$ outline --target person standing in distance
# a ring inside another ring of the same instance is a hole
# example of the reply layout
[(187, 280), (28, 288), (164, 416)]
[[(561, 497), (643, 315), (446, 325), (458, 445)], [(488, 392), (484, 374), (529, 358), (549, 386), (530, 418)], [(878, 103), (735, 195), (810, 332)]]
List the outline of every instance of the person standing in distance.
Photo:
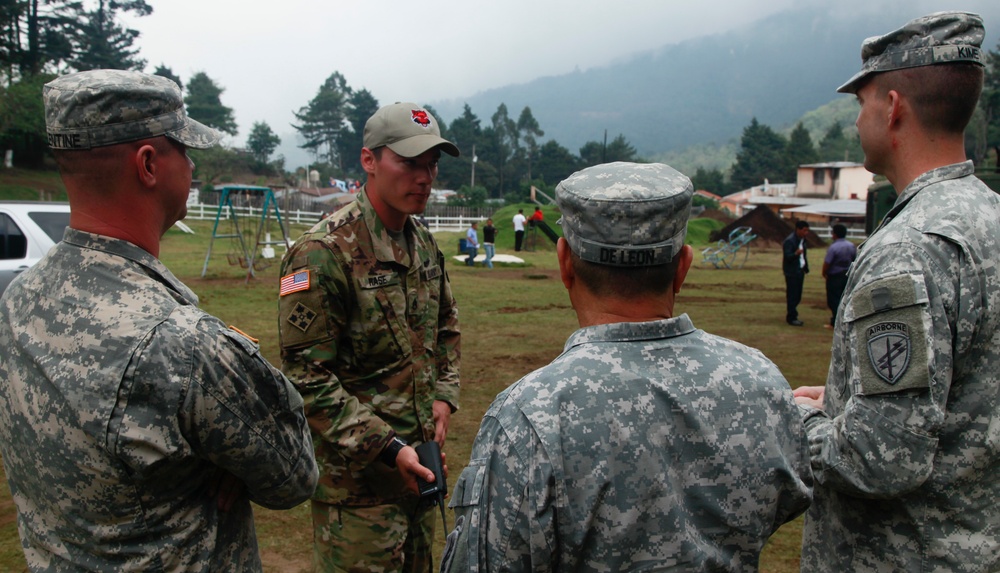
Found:
[(472, 222), (467, 232), (466, 241), (467, 239), (467, 253), (466, 266), (474, 266), (479, 246), (477, 227), (478, 227), (478, 222)]
[(451, 415), (458, 407), (460, 339), (458, 312), (444, 265), (444, 257), (429, 230), (412, 219), (426, 208), (442, 151), (458, 157), (458, 147), (441, 137), (435, 117), (414, 103), (398, 103), (380, 108), (366, 123), (360, 160), (368, 179), (354, 200), (306, 232), (283, 257), (279, 298), (279, 329), (283, 368), (302, 393), (323, 473), (312, 503), (316, 571), (426, 571), (430, 568), (435, 513), (417, 496), (416, 476), (433, 482), (433, 472), (419, 464), (414, 445), (435, 440), (443, 449)]
[(693, 191), (691, 180), (666, 165), (620, 163), (597, 165), (572, 174), (555, 188), (564, 236), (557, 243), (559, 270), (581, 328), (571, 335), (561, 356), (499, 394), (482, 420), (469, 464), (457, 481), (450, 501), (457, 517), (445, 547), (441, 571), (755, 571), (766, 539), (782, 524), (802, 513), (810, 502), (811, 482), (806, 441), (791, 389), (774, 364), (756, 350), (696, 329), (687, 315), (675, 313), (675, 300), (693, 260), (693, 250), (684, 244)]
[(319, 475), (300, 396), (285, 377), (262, 358), (257, 342), (198, 308), (198, 297), (158, 260), (162, 235), (185, 215), (193, 168), (186, 149), (212, 147), (219, 139), (214, 131), (186, 116), (179, 86), (165, 78), (130, 71), (98, 70), (60, 76), (43, 87), (46, 132), (71, 204), (70, 222), (63, 239), (37, 264), (17, 277), (0, 300), (0, 446), (28, 568), (33, 571), (262, 571), (250, 501), (271, 508), (290, 508), (310, 498)]
[(483, 229), (484, 233), (484, 237), (483, 244), (485, 252), (485, 264), (487, 268), (493, 268), (492, 258), (495, 256), (495, 239), (497, 230), (493, 225), (492, 219), (490, 218), (486, 220), (486, 224)]
[(512, 220), (515, 236), (515, 251), (519, 252), (521, 250), (525, 233), (525, 227), (526, 219), (523, 213), (523, 209), (519, 209), (517, 213)]
[(880, 226), (861, 247), (851, 268), (834, 335), (827, 385), (796, 389), (809, 440), (816, 483), (815, 499), (804, 524), (802, 563), (803, 572), (884, 571), (937, 571), (976, 573), (1000, 571), (1000, 438), (1000, 197), (977, 179), (965, 153), (964, 131), (975, 110), (983, 83), (983, 21), (977, 14), (947, 11), (918, 18), (885, 35), (866, 39), (862, 46), (863, 69), (837, 91), (855, 94), (861, 106), (856, 122), (868, 170), (886, 177), (899, 196)]
[(800, 220), (796, 222), (795, 229), (783, 242), (783, 269), (786, 285), (786, 322), (793, 326), (802, 326), (803, 322), (798, 319), (797, 305), (801, 302), (805, 276), (809, 271), (807, 255), (806, 237), (810, 230), (809, 223)]
[(822, 269), (822, 276), (826, 282), (827, 304), (832, 313), (829, 324), (823, 326), (831, 329), (835, 326), (839, 307), (847, 282), (848, 269), (856, 257), (857, 249), (855, 245), (846, 239), (847, 229), (845, 225), (839, 223), (832, 226), (832, 234), (834, 241), (827, 250)]

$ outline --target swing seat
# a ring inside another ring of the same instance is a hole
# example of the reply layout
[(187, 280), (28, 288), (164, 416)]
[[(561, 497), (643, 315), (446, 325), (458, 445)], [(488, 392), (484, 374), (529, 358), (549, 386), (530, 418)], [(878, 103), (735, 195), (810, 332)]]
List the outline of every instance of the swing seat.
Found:
[(240, 258), (234, 253), (227, 253), (227, 259), (230, 266), (236, 266), (240, 264)]

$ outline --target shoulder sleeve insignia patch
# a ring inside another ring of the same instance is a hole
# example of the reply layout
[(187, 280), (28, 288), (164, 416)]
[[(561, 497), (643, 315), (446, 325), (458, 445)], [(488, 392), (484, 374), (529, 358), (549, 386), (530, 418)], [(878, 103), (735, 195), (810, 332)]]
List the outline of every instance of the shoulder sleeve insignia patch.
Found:
[(316, 312), (301, 303), (297, 303), (288, 317), (287, 321), (296, 328), (303, 332), (307, 332), (309, 328), (315, 320), (318, 315)]
[(866, 335), (869, 359), (876, 375), (890, 385), (895, 385), (906, 371), (909, 364), (911, 344), (907, 325), (900, 322), (883, 322), (868, 327)]

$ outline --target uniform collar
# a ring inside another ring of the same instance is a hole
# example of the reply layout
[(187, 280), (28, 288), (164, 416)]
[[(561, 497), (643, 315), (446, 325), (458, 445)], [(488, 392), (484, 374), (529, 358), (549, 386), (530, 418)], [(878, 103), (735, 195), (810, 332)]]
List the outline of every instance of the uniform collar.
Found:
[(64, 233), (63, 242), (81, 248), (103, 252), (115, 257), (126, 259), (146, 269), (148, 276), (166, 285), (179, 294), (184, 301), (197, 307), (199, 301), (197, 295), (171, 273), (161, 261), (145, 250), (125, 240), (110, 237), (81, 231), (67, 227)]
[(942, 181), (964, 177), (974, 174), (974, 165), (972, 161), (965, 162), (939, 167), (926, 172), (921, 175), (906, 187), (897, 199), (886, 218), (894, 216), (917, 194), (926, 187)]
[(630, 342), (677, 337), (691, 333), (696, 329), (686, 313), (679, 316), (667, 319), (645, 322), (631, 322), (606, 324), (582, 328), (573, 333), (566, 342), (564, 352), (574, 346), (588, 343), (611, 342)]

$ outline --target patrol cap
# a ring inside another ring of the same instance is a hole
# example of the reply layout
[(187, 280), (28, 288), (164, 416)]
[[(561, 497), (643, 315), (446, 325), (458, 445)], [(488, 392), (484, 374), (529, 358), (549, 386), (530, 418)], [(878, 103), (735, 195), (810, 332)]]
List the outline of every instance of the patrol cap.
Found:
[(176, 83), (164, 77), (132, 71), (116, 70), (93, 70), (64, 75), (44, 85), (43, 92), (47, 136), (49, 145), (53, 149), (89, 149), (164, 135), (181, 143), (187, 147), (203, 149), (215, 145), (220, 139), (215, 130), (187, 117), (179, 88)]
[(556, 186), (556, 202), (563, 214), (558, 222), (572, 251), (583, 260), (604, 265), (624, 267), (656, 266), (669, 263), (684, 245), (694, 186), (689, 178), (665, 164), (643, 164), (616, 162), (595, 166), (576, 172)]
[(841, 93), (856, 93), (860, 81), (872, 74), (900, 69), (956, 62), (970, 62), (985, 66), (985, 55), (981, 48), (985, 33), (983, 22), (979, 15), (965, 12), (937, 12), (911, 21), (900, 28), (884, 35), (868, 38), (863, 43), (861, 53), (863, 69), (836, 90)]
[(399, 155), (408, 158), (415, 157), (434, 147), (440, 146), (442, 150), (456, 157), (461, 153), (455, 144), (442, 138), (437, 121), (430, 112), (413, 103), (404, 102), (384, 106), (369, 118), (365, 126), (363, 138), (363, 146), (370, 149), (386, 146)]

